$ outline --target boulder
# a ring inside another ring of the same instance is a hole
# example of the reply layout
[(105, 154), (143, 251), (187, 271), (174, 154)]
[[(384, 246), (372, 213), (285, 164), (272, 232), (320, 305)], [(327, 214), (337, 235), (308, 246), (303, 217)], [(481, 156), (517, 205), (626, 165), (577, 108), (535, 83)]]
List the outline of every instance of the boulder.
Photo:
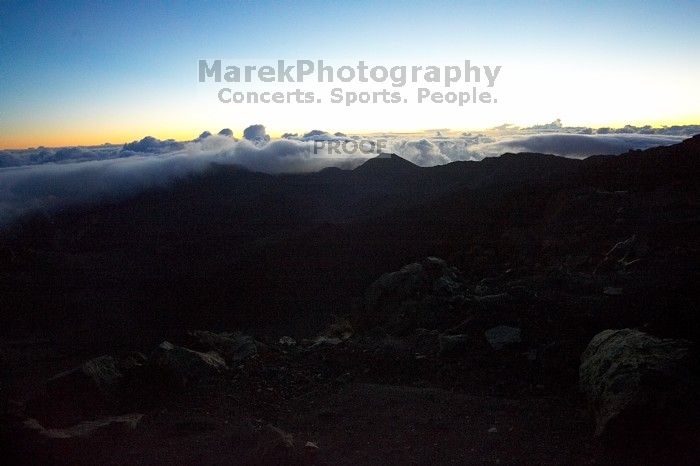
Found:
[(173, 345), (165, 340), (149, 357), (147, 365), (152, 375), (173, 383), (178, 387), (184, 387), (193, 381), (216, 374), (227, 368), (226, 363), (222, 357), (215, 351), (204, 353)]
[(283, 336), (279, 339), (278, 343), (283, 346), (285, 346), (292, 347), (297, 345), (297, 343), (295, 339), (289, 336)]
[(521, 342), (521, 329), (504, 325), (500, 325), (489, 329), (484, 332), (486, 339), (494, 350), (500, 350), (507, 346)]
[(693, 422), (697, 422), (698, 410), (697, 392), (698, 382), (696, 369), (692, 361), (690, 343), (683, 340), (657, 338), (637, 330), (623, 329), (619, 330), (606, 330), (594, 336), (582, 356), (579, 372), (580, 389), (586, 396), (596, 424), (596, 434), (637, 433), (645, 432), (654, 434), (663, 430), (662, 426), (681, 425), (680, 420), (687, 420), (688, 413), (694, 416)]
[(433, 257), (428, 257), (422, 261), (407, 265), (397, 271), (384, 274), (367, 289), (365, 300), (365, 319), (363, 324), (371, 327), (379, 325), (392, 334), (407, 334), (418, 328), (436, 329), (451, 321), (449, 311), (465, 301), (465, 285), (458, 270), (447, 265), (443, 260)]
[(420, 263), (413, 263), (403, 267), (398, 271), (384, 274), (370, 286), (367, 292), (366, 300), (368, 308), (373, 309), (379, 308), (386, 302), (390, 300), (401, 302), (416, 298), (428, 292), (430, 288), (430, 281), (423, 267)]
[(60, 396), (66, 394), (77, 394), (84, 397), (88, 392), (94, 392), (99, 398), (114, 399), (119, 385), (124, 375), (120, 369), (120, 362), (112, 356), (105, 355), (87, 361), (77, 367), (61, 373), (48, 380), (46, 384), (48, 390), (52, 396)]
[(504, 292), (504, 293), (485, 295), (480, 296), (476, 295), (474, 296), (474, 300), (478, 303), (485, 306), (496, 305), (503, 305), (507, 304), (512, 301), (512, 296), (508, 293)]
[(123, 400), (124, 396), (123, 390), (127, 374), (139, 363), (135, 360), (123, 361), (115, 357), (106, 355), (89, 360), (74, 368), (61, 373), (48, 380), (45, 385), (45, 389), (28, 403), (28, 412), (42, 422), (55, 426), (65, 426), (75, 424), (85, 419), (92, 419), (96, 416), (109, 413), (116, 409)]
[(384, 274), (370, 286), (366, 296), (366, 303), (369, 308), (379, 307), (387, 301), (395, 301), (400, 302), (419, 299), (428, 294), (433, 294), (442, 299), (451, 300), (463, 298), (464, 284), (457, 269), (453, 267), (448, 267), (444, 260), (433, 257), (429, 257), (419, 263), (413, 263), (405, 266), (398, 271)]
[(606, 287), (603, 291), (604, 294), (610, 296), (618, 296), (622, 295), (622, 288), (616, 287)]
[(215, 351), (224, 357), (225, 361), (231, 365), (235, 365), (257, 354), (257, 348), (255, 340), (250, 336), (237, 332), (233, 333), (229, 332), (217, 333), (200, 330), (189, 332), (191, 343), (186, 346), (200, 351), (207, 352)]

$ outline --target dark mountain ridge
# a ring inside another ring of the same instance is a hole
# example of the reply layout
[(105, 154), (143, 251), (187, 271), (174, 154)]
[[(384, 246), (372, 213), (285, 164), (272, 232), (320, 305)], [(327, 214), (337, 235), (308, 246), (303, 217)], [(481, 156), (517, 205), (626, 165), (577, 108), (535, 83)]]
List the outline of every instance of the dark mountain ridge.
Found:
[(67, 209), (49, 217), (26, 218), (3, 231), (1, 239), (3, 290), (10, 319), (26, 330), (69, 323), (89, 335), (97, 334), (90, 328), (101, 328), (112, 337), (137, 328), (150, 332), (162, 326), (178, 326), (194, 320), (225, 326), (280, 328), (294, 334), (322, 326), (331, 314), (348, 311), (363, 288), (382, 273), (426, 255), (440, 255), (477, 277), (511, 268), (561, 264), (578, 255), (592, 263), (578, 266), (590, 272), (596, 259), (618, 241), (636, 233), (662, 243), (664, 251), (678, 246), (697, 254), (698, 189), (696, 185), (700, 136), (677, 145), (607, 157), (576, 160), (541, 154), (508, 154), (479, 162), (459, 162), (423, 169), (395, 155), (375, 157), (353, 170), (325, 170), (313, 174), (269, 175), (218, 165), (200, 175), (193, 175), (166, 189), (153, 190), (122, 201)]

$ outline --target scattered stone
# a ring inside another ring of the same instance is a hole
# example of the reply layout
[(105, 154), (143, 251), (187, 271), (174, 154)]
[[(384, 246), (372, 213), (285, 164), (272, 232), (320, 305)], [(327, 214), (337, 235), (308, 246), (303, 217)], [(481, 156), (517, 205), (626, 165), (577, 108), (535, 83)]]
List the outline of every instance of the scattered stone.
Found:
[(603, 292), (605, 295), (612, 296), (617, 296), (622, 295), (622, 288), (612, 287), (606, 287)]
[(651, 432), (660, 429), (666, 419), (674, 423), (688, 415), (697, 416), (698, 410), (697, 392), (698, 378), (690, 361), (690, 343), (684, 340), (660, 339), (637, 330), (604, 330), (593, 338), (582, 356), (579, 377), (580, 388), (587, 398), (595, 418), (597, 435), (614, 432)]
[(216, 333), (208, 331), (197, 330), (189, 333), (193, 341), (193, 348), (199, 350), (206, 352), (214, 351), (223, 356), (227, 363), (233, 365), (256, 355), (257, 353), (257, 348), (255, 340), (250, 336), (238, 332), (232, 333), (230, 332)]
[(488, 433), (497, 433), (497, 429), (496, 427), (492, 427), (488, 429)]
[(639, 239), (636, 235), (632, 236), (616, 244), (608, 251), (603, 259), (594, 270), (594, 274), (600, 271), (605, 272), (616, 268), (626, 270), (630, 266), (639, 262), (648, 252), (648, 246), (645, 241)]
[(287, 336), (282, 336), (279, 340), (279, 344), (285, 346), (296, 346), (297, 343), (295, 339), (291, 337)]
[(307, 350), (314, 350), (326, 347), (331, 347), (339, 345), (343, 341), (339, 338), (330, 338), (324, 335), (323, 335), (316, 338), (311, 346), (308, 347)]
[(484, 334), (489, 343), (494, 350), (500, 350), (509, 345), (519, 343), (521, 342), (521, 329), (504, 325), (500, 325), (486, 330)]
[(632, 235), (631, 237), (614, 245), (606, 254), (606, 257), (622, 258), (628, 255), (632, 250), (634, 246), (637, 239), (636, 235)]
[(146, 356), (139, 352), (132, 351), (118, 359), (118, 367), (123, 373), (128, 374), (137, 369), (143, 366), (147, 361)]
[(186, 386), (192, 381), (221, 372), (227, 367), (223, 358), (215, 352), (202, 353), (174, 345), (164, 340), (151, 355), (148, 361), (148, 367), (154, 372), (181, 387)]
[(509, 302), (513, 299), (509, 293), (504, 292), (504, 293), (495, 294), (479, 296), (474, 296), (475, 300), (479, 303), (483, 305), (501, 305)]
[(348, 320), (341, 318), (336, 318), (334, 322), (332, 323), (323, 331), (322, 335), (329, 338), (337, 338), (344, 341), (352, 337), (354, 333), (354, 329)]

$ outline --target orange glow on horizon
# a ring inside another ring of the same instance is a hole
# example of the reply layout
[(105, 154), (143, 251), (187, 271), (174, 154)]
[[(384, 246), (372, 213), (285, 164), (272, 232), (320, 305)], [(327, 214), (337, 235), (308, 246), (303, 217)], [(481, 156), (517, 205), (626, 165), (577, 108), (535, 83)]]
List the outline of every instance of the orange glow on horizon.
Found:
[[(162, 140), (169, 139), (180, 141), (187, 141), (195, 139), (202, 131), (207, 130), (215, 134), (220, 129), (228, 126), (224, 123), (197, 130), (166, 128), (157, 131), (141, 130), (118, 130), (87, 132), (79, 129), (64, 131), (57, 130), (52, 132), (29, 131), (0, 135), (0, 150), (18, 150), (41, 147), (51, 148), (81, 146), (97, 146), (105, 144), (112, 144), (119, 145), (141, 139), (147, 136), (152, 136)], [(396, 134), (416, 135), (425, 134), (428, 130), (424, 128), (404, 128), (388, 127), (384, 129), (373, 128), (369, 129), (342, 129), (330, 124), (328, 128), (320, 128), (311, 127), (302, 129), (268, 128), (268, 133), (273, 139), (279, 138), (286, 132), (302, 134), (313, 129), (324, 129), (332, 132), (339, 131), (349, 134), (362, 134), (366, 135), (395, 133)], [(640, 127), (647, 125), (657, 128), (667, 126), (700, 124), (700, 116), (659, 121), (655, 122), (635, 121), (613, 124), (602, 122), (592, 125), (581, 124), (564, 121), (564, 126), (600, 128), (604, 127), (621, 128), (628, 124)], [(454, 127), (448, 132), (489, 132), (494, 127), (472, 128), (462, 128)], [(243, 128), (232, 128), (237, 139), (242, 137)], [(526, 127), (547, 122), (520, 124), (507, 122), (522, 127)]]

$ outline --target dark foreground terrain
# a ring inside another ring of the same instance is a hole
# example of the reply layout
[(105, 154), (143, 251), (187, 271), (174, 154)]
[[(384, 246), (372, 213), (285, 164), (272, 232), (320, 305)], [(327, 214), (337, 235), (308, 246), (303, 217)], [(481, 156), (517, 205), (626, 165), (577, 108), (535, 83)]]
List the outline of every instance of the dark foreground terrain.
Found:
[(220, 165), (169, 187), (133, 197), (24, 218), (0, 231), (1, 385), (3, 458), (21, 464), (621, 464), (695, 464), (700, 454), (698, 379), (700, 212), (700, 136), (677, 145), (577, 161), (543, 154), (508, 154), (492, 159), (422, 169), (396, 156), (381, 156), (351, 171), (328, 169), (313, 174), (272, 176)]

